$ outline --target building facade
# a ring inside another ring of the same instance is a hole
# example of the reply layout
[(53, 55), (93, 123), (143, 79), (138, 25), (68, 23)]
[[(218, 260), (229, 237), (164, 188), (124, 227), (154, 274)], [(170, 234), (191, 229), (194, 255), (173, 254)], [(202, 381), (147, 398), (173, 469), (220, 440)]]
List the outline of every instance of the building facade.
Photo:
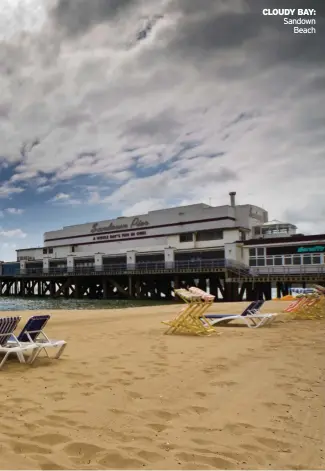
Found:
[(258, 267), (261, 274), (263, 271), (262, 267), (276, 267), (283, 266), (287, 267), (308, 266), (312, 265), (317, 266), (325, 264), (325, 234), (317, 235), (295, 235), (287, 237), (277, 238), (253, 239), (245, 242), (245, 247), (249, 252), (249, 266), (253, 268)]
[(198, 204), (153, 211), (146, 214), (65, 227), (61, 229), (45, 233), (43, 247), (22, 249), (17, 250), (17, 260), (21, 270), (32, 269), (41, 269), (45, 272), (54, 269), (73, 271), (79, 268), (94, 267), (99, 270), (103, 268), (125, 265), (130, 268), (139, 267), (152, 263), (158, 263), (170, 269), (177, 262), (194, 262), (206, 260), (234, 261), (249, 267), (252, 273), (266, 273), (281, 267), (289, 270), (296, 270), (298, 266), (310, 267), (311, 270), (325, 264), (325, 235), (304, 235), (296, 233), (296, 226), (275, 220), (268, 222), (268, 213), (263, 208), (253, 205), (236, 205), (235, 193), (231, 192), (229, 205), (215, 207), (204, 204)]
[(204, 204), (198, 204), (153, 211), (133, 217), (121, 217), (116, 219), (65, 227), (61, 229), (44, 233), (44, 247), (21, 249), (17, 250), (17, 259), (22, 269), (41, 266), (45, 269), (53, 268), (99, 266), (125, 263), (130, 266), (151, 262), (164, 262), (170, 264), (180, 260), (221, 259), (234, 259), (248, 264), (248, 253), (245, 252), (243, 242), (252, 237), (252, 228), (268, 221), (268, 214), (264, 209), (254, 205), (236, 205), (235, 194), (231, 193), (230, 205), (215, 207)]

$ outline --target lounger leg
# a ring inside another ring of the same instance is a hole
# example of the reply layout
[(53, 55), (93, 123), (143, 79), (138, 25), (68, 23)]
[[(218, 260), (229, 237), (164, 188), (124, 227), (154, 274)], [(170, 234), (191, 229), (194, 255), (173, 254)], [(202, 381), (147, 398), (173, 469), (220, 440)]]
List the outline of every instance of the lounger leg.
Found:
[(16, 354), (18, 359), (20, 362), (21, 363), (26, 363), (25, 358), (22, 352), (17, 352)]
[(29, 359), (28, 364), (33, 364), (39, 354), (41, 350), (41, 348), (35, 348), (32, 352), (32, 353)]
[(57, 359), (61, 358), (60, 357), (63, 353), (67, 345), (66, 343), (62, 345), (58, 351), (54, 358)]
[(11, 352), (7, 352), (4, 356), (1, 362), (0, 363), (0, 370), (1, 370), (7, 359), (10, 353)]
[(46, 348), (43, 347), (42, 349), (44, 350), (47, 357), (48, 358), (50, 358), (50, 354), (49, 356), (47, 349), (46, 351)]

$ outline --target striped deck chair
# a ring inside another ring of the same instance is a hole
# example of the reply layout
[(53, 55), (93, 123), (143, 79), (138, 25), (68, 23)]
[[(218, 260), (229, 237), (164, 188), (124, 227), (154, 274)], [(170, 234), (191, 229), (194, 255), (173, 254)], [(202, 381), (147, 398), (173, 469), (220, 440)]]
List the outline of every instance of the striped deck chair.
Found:
[(287, 313), (295, 311), (299, 307), (307, 302), (307, 298), (301, 297), (303, 298), (298, 298), (296, 299), (291, 303), (289, 305), (283, 312)]
[(0, 362), (0, 369), (3, 367), (8, 358), (10, 354), (16, 354), (17, 358), (21, 363), (25, 363), (24, 353), (28, 351), (38, 351), (39, 347), (35, 344), (29, 343), (21, 344), (18, 340), (14, 334), (14, 332), (18, 325), (21, 319), (20, 315), (13, 317), (8, 317), (0, 318), (0, 353), (4, 353), (4, 356)]
[(43, 330), (50, 319), (50, 315), (39, 315), (29, 318), (19, 335), (18, 334), (17, 339), (22, 345), (30, 343), (36, 345), (39, 349), (30, 357), (30, 363), (33, 363), (41, 351), (44, 350), (48, 358), (50, 358), (46, 348), (58, 348), (58, 351), (54, 358), (59, 359), (67, 345), (67, 342), (63, 340), (57, 340), (49, 339)]

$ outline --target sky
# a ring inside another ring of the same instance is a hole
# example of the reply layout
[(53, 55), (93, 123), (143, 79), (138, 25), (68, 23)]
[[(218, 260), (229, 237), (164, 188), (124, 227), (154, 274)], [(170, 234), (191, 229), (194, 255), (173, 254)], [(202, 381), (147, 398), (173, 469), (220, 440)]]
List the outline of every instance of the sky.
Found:
[[(216, 206), (228, 204), (230, 191), (237, 191), (237, 204), (255, 204), (267, 210), (270, 217), (294, 223), (303, 234), (325, 233), (325, 0), (149, 0), (0, 0), (0, 260), (16, 260), (15, 249), (42, 246), (44, 232), (70, 225), (144, 213), (154, 209), (202, 202)], [(261, 14), (264, 8), (307, 8), (315, 8), (316, 27), (316, 34), (293, 34), (293, 25), (284, 25), (283, 16)]]

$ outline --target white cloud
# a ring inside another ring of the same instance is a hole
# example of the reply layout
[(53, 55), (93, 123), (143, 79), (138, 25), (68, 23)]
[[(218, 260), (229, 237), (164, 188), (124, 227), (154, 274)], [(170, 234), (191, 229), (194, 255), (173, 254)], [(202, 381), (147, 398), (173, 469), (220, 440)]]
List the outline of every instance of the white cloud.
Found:
[(1, 237), (19, 238), (24, 238), (28, 235), (20, 229), (14, 229), (12, 230), (0, 230), (0, 237), (3, 236)]
[(126, 216), (126, 217), (135, 215), (144, 214), (148, 213), (150, 211), (157, 210), (165, 208), (165, 201), (162, 199), (158, 200), (160, 199), (150, 198), (152, 199), (143, 200), (138, 202), (133, 205), (130, 206), (122, 211), (122, 216)]
[(72, 198), (70, 194), (64, 193), (59, 193), (51, 199), (48, 201), (51, 203), (63, 205), (78, 205), (82, 203), (82, 201), (78, 199), (74, 198)]
[(58, 193), (58, 194), (54, 196), (51, 200), (51, 201), (55, 202), (68, 200), (70, 199), (70, 195), (65, 193)]
[(6, 208), (5, 211), (10, 214), (13, 215), (19, 215), (23, 214), (24, 210), (23, 209), (15, 208)]
[(43, 185), (45, 186), (40, 186), (36, 188), (36, 192), (39, 193), (44, 193), (44, 192), (52, 190), (53, 187), (50, 185)]
[(9, 182), (5, 182), (0, 184), (0, 198), (10, 198), (12, 195), (21, 193), (25, 190), (23, 189), (25, 188), (12, 186)]

